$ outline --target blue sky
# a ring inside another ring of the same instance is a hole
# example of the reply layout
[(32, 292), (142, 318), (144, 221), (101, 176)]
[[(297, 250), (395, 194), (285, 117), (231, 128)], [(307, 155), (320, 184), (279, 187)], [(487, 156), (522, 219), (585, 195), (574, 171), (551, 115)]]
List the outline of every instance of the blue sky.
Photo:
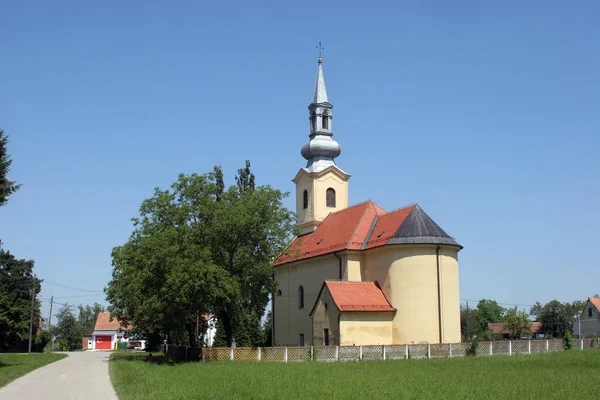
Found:
[[(350, 203), (371, 199), (389, 211), (416, 202), (465, 247), (460, 254), (461, 299), (491, 298), (504, 303), (531, 304), (536, 301), (583, 299), (600, 291), (596, 282), (600, 192), (599, 130), (600, 88), (600, 2), (580, 1), (575, 5), (561, 1), (495, 2), (467, 1), (359, 2), (157, 2), (19, 2), (1, 4), (0, 125), (11, 137), (9, 149), (14, 161), (11, 177), (24, 185), (0, 211), (0, 239), (17, 257), (35, 259), (37, 275), (49, 282), (100, 291), (111, 278), (110, 249), (127, 241), (139, 205), (158, 186), (165, 189), (180, 173), (207, 172), (221, 163), (229, 181), (248, 158), (259, 181), (293, 193), (292, 179), (305, 162), (298, 151), (308, 136), (308, 109), (314, 86), (318, 41), (324, 42), (324, 70), (330, 102), (334, 104), (334, 136), (344, 148), (337, 164), (350, 174)], [(42, 297), (91, 296), (58, 300), (72, 303), (102, 301), (103, 295), (43, 284)]]

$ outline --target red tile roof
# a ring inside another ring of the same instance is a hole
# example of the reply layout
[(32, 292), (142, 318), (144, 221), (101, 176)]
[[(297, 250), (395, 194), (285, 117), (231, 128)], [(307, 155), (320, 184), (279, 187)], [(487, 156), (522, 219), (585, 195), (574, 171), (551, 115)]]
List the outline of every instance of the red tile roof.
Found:
[(361, 312), (372, 311), (377, 311), (381, 312), (388, 311), (396, 311), (390, 304), (380, 288), (376, 282), (360, 282), (338, 281), (324, 281), (338, 309), (343, 312), (348, 311), (357, 311)]
[(589, 300), (600, 312), (600, 298), (589, 298)]
[[(491, 333), (499, 334), (502, 333), (511, 333), (503, 327), (505, 327), (505, 323), (488, 323), (488, 329), (489, 329)], [(541, 331), (541, 327), (542, 327), (540, 322), (532, 322), (531, 329), (531, 334), (535, 334)]]
[(121, 330), (128, 331), (132, 329), (131, 327), (124, 327), (120, 324), (116, 318), (111, 319), (109, 312), (103, 312), (98, 314), (94, 330), (114, 330), (112, 331)]
[(370, 231), (376, 217), (387, 214), (383, 209), (370, 200), (328, 215), (322, 223), (311, 233), (299, 236), (292, 242), (284, 254), (275, 260), (274, 266), (343, 250), (360, 250)]
[(413, 205), (385, 214), (379, 218), (365, 247), (367, 249), (383, 245), (387, 243), (402, 224), (409, 214), (414, 209), (415, 205)]

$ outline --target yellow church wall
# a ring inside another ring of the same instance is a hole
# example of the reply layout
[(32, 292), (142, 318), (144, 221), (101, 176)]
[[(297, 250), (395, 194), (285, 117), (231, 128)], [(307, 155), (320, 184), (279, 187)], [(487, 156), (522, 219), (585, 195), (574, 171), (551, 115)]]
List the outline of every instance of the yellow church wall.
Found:
[(342, 256), (343, 262), (343, 270), (342, 272), (343, 280), (360, 282), (362, 279), (364, 260), (363, 254), (356, 252), (344, 252)]
[[(398, 310), (393, 321), (393, 342), (398, 344), (427, 342), (440, 343), (439, 326), (437, 272), (436, 253), (437, 245), (394, 245), (367, 251), (365, 257), (366, 265), (365, 280), (377, 280), (390, 303)], [(442, 273), (442, 326), (446, 329), (441, 342), (460, 342), (460, 318), (459, 311), (456, 307), (459, 303), (457, 249), (448, 246), (440, 258)], [(458, 325), (458, 336), (455, 330)]]
[[(331, 170), (314, 180), (314, 186), (315, 199), (314, 206), (314, 213), (315, 219), (322, 221), (331, 213), (344, 209), (348, 207), (348, 181), (343, 179), (337, 174)], [(326, 207), (326, 192), (328, 188), (333, 188), (336, 193), (336, 207)]]
[(442, 305), (443, 325), (443, 343), (457, 343), (461, 342), (460, 312), (459, 270), (458, 263), (458, 253), (456, 247), (449, 247), (442, 246), (440, 250), (440, 268), (442, 287)]
[[(304, 334), (305, 345), (310, 345), (312, 341), (312, 321), (309, 314), (316, 301), (320, 289), (325, 280), (339, 280), (339, 261), (333, 254), (329, 255), (279, 266), (274, 268), (274, 273), (277, 289), (281, 290), (281, 296), (274, 295), (274, 309), (275, 345), (299, 345), (299, 334)], [(298, 289), (301, 284), (304, 289), (304, 308), (298, 308)]]
[(324, 346), (326, 343), (324, 339), (325, 337), (325, 329), (328, 329), (329, 339), (329, 345), (331, 346), (340, 344), (340, 322), (341, 314), (329, 292), (325, 286), (322, 295), (315, 307), (312, 320), (313, 337), (313, 341), (307, 344), (312, 344), (316, 346)]
[(382, 345), (393, 344), (393, 322), (394, 313), (386, 312), (343, 312), (340, 318), (340, 331), (341, 345)]
[[(308, 230), (302, 228), (304, 224), (310, 221), (315, 221), (313, 204), (314, 188), (313, 181), (307, 173), (300, 176), (296, 183), (296, 213), (298, 225), (301, 227), (300, 233), (304, 233), (312, 231), (315, 227), (311, 225)], [(308, 205), (306, 209), (303, 208), (303, 195), (305, 189), (308, 193)]]
[[(348, 176), (335, 167), (330, 168), (317, 173), (313, 172), (309, 173), (302, 168), (294, 179), (296, 186), (296, 214), (301, 234), (313, 231), (316, 227), (322, 221), (331, 213), (344, 209), (348, 207)], [(336, 207), (327, 207), (326, 200), (326, 192), (328, 188), (334, 189), (336, 193)], [(308, 204), (306, 209), (304, 209), (304, 190), (308, 191)]]

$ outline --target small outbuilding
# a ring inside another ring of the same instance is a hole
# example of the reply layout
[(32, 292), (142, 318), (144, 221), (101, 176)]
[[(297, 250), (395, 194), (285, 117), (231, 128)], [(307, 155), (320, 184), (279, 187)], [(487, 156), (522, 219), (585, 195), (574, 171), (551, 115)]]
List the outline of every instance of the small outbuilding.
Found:
[(128, 333), (131, 329), (131, 327), (123, 327), (117, 320), (111, 317), (109, 312), (103, 312), (98, 314), (96, 324), (92, 336), (92, 348), (96, 350), (111, 350), (115, 348), (116, 343), (121, 342), (128, 342)]

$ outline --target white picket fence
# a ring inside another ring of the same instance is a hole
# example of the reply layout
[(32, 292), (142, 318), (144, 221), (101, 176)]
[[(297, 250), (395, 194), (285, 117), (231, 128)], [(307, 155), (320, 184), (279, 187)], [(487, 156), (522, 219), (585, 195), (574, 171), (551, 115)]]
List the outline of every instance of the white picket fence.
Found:
[[(327, 346), (293, 347), (241, 348), (202, 348), (202, 360), (207, 361), (218, 361), (227, 360), (231, 361), (244, 360), (294, 362), (305, 361), (344, 361), (414, 359), (427, 358), (462, 357), (466, 355), (470, 343), (457, 343), (453, 344), (418, 344), (396, 345), (360, 346)], [(562, 339), (554, 339), (552, 340), (527, 340), (482, 342), (478, 344), (477, 356), (509, 355), (543, 353), (564, 350)], [(598, 348), (598, 343), (592, 339), (573, 339), (573, 349), (580, 350)]]

